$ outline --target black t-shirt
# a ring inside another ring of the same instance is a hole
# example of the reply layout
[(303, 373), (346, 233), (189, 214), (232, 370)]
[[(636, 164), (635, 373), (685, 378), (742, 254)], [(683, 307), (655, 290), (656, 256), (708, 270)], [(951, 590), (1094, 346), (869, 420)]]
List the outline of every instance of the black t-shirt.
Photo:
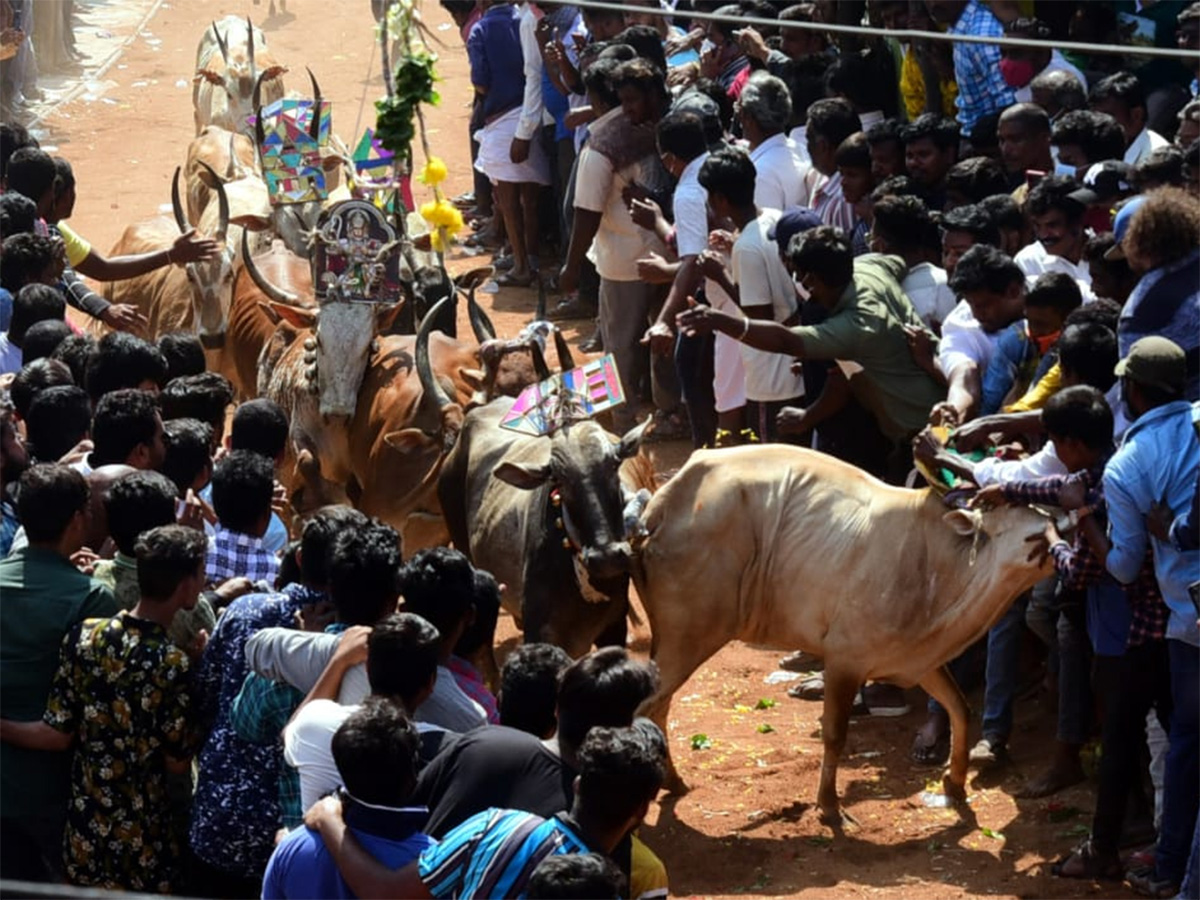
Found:
[(489, 726), (449, 739), (440, 753), (421, 772), (410, 804), (429, 807), (430, 815), (424, 832), (440, 840), (448, 831), (475, 814), (493, 807), (526, 811), (548, 818), (572, 807), (574, 773), (534, 735), (504, 726)]

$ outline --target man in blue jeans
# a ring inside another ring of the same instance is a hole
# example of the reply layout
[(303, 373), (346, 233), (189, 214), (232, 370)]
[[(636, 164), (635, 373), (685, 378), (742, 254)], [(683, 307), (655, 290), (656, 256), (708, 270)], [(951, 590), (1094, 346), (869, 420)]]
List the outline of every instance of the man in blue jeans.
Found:
[[(1090, 515), (1081, 519), (1086, 536), (1112, 575), (1126, 585), (1135, 579), (1148, 544), (1152, 542), (1156, 578), (1170, 613), (1166, 630), (1173, 706), (1166, 763), (1162, 820), (1153, 867), (1129, 872), (1127, 877), (1134, 889), (1150, 897), (1174, 896), (1182, 882), (1200, 804), (1200, 632), (1197, 628), (1198, 611), (1187, 590), (1200, 568), (1200, 550), (1184, 550), (1147, 532), (1147, 518), (1161, 503), (1177, 516), (1192, 506), (1200, 466), (1200, 404), (1183, 400), (1188, 373), (1185, 353), (1175, 342), (1153, 335), (1136, 341), (1115, 370), (1121, 379), (1122, 397), (1133, 422), (1120, 448), (1106, 466), (1103, 481), (1109, 516), (1109, 532), (1106, 536)], [(1060, 498), (1064, 509), (1079, 508), (1087, 502), (1084, 497), (1064, 495)]]

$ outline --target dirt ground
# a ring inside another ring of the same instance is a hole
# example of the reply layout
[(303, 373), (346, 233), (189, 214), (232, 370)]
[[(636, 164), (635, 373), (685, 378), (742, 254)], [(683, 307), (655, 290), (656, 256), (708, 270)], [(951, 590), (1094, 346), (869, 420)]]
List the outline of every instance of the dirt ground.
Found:
[[(899, 719), (862, 719), (853, 723), (839, 783), (848, 808), (862, 825), (856, 833), (837, 837), (820, 824), (813, 806), (820, 763), (819, 704), (788, 699), (785, 686), (764, 684), (780, 653), (733, 644), (709, 662), (678, 692), (670, 721), (670, 742), (678, 767), (694, 790), (681, 798), (664, 797), (652, 810), (642, 834), (668, 866), (673, 892), (677, 895), (936, 898), (988, 895), (1005, 897), (1127, 896), (1118, 885), (1063, 882), (1048, 875), (1048, 863), (1085, 834), (1092, 806), (1092, 787), (1079, 786), (1049, 801), (1015, 801), (1010, 794), (1048, 757), (1053, 720), (1034, 700), (1018, 705), (1012, 764), (995, 776), (971, 783), (971, 806), (979, 821), (968, 827), (954, 812), (925, 808), (919, 796), (941, 771), (914, 769), (907, 760), (911, 737), (922, 718), (924, 697), (911, 691), (912, 713)], [(86, 89), (46, 114), (44, 142), (72, 161), (79, 181), (79, 203), (71, 225), (101, 249), (110, 248), (127, 224), (169, 210), (169, 181), (192, 136), (191, 81), (196, 43), (208, 22), (228, 14), (250, 15), (262, 26), (275, 56), (292, 68), (289, 84), (302, 83), (304, 64), (311, 65), (334, 108), (334, 128), (350, 144), (373, 119), (372, 103), (382, 92), (368, 0), (287, 0), (287, 12), (267, 20), (268, 1), (232, 0), (90, 0), (97, 13), (136, 8), (137, 15), (115, 16), (90, 38), (114, 42), (133, 38), (103, 75), (88, 74)], [(443, 104), (428, 113), (433, 148), (450, 164), (449, 196), (471, 188), (466, 133), (469, 86), (463, 45), (438, 6), (426, 0), (425, 12), (434, 34), (446, 43), (439, 65)], [(513, 334), (533, 316), (533, 291), (509, 289), (483, 297), (502, 336)], [(686, 447), (666, 444), (652, 449), (659, 471), (670, 472), (686, 459)], [(574, 343), (586, 336), (591, 323), (576, 322), (567, 331)], [(635, 631), (633, 649), (648, 652), (648, 633)], [(505, 650), (516, 641), (510, 620), (502, 623)], [(482, 262), (459, 253), (452, 266), (459, 268)], [(148, 13), (144, 28), (135, 36), (137, 22)]]

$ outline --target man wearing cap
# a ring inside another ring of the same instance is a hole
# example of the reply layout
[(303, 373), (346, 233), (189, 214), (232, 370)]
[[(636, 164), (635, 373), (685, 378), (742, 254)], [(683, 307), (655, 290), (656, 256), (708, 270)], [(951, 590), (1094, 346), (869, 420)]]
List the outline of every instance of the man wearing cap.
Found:
[(1078, 284), (1085, 303), (1093, 300), (1089, 267), (1084, 254), (1087, 238), (1083, 221), (1086, 205), (1077, 182), (1069, 176), (1051, 175), (1042, 179), (1030, 192), (1025, 204), (1025, 211), (1033, 226), (1036, 240), (1024, 248), (1015, 256), (1014, 261), (1029, 280), (1049, 272), (1061, 272), (1071, 277)]
[(1200, 550), (1182, 551), (1148, 532), (1146, 519), (1160, 503), (1174, 516), (1190, 508), (1200, 469), (1200, 405), (1183, 399), (1188, 367), (1183, 349), (1165, 337), (1153, 336), (1138, 339), (1116, 367), (1125, 404), (1134, 420), (1120, 447), (1104, 468), (1103, 489), (1110, 523), (1107, 536), (1089, 514), (1081, 491), (1064, 492), (1059, 501), (1065, 509), (1076, 509), (1087, 538), (1112, 575), (1124, 585), (1134, 582), (1149, 544), (1153, 549), (1155, 576), (1170, 612), (1166, 631), (1173, 702), (1163, 795), (1163, 814), (1153, 869), (1128, 873), (1130, 882), (1141, 892), (1160, 897), (1174, 895), (1182, 880), (1200, 800), (1200, 631), (1197, 626), (1198, 611), (1187, 590), (1200, 568)]
[(1118, 346), (1121, 357), (1127, 356), (1134, 342), (1147, 335), (1167, 336), (1184, 350), (1186, 363), (1184, 398), (1190, 401), (1200, 400), (1200, 213), (1194, 199), (1176, 190), (1162, 190), (1133, 198), (1119, 210), (1114, 221), (1115, 245), (1106, 252), (1105, 259), (1127, 259), (1131, 269), (1141, 276), (1123, 308), (1118, 323)]

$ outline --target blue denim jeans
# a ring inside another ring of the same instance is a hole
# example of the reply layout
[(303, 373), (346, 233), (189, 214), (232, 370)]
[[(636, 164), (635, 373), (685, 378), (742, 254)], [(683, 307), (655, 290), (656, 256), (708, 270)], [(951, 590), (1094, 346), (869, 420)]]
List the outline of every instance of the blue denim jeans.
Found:
[(1182, 881), (1187, 863), (1200, 805), (1200, 649), (1179, 640), (1167, 640), (1173, 705), (1169, 734), (1169, 746), (1166, 763), (1162, 822), (1156, 852), (1156, 873), (1159, 878), (1177, 883)]

